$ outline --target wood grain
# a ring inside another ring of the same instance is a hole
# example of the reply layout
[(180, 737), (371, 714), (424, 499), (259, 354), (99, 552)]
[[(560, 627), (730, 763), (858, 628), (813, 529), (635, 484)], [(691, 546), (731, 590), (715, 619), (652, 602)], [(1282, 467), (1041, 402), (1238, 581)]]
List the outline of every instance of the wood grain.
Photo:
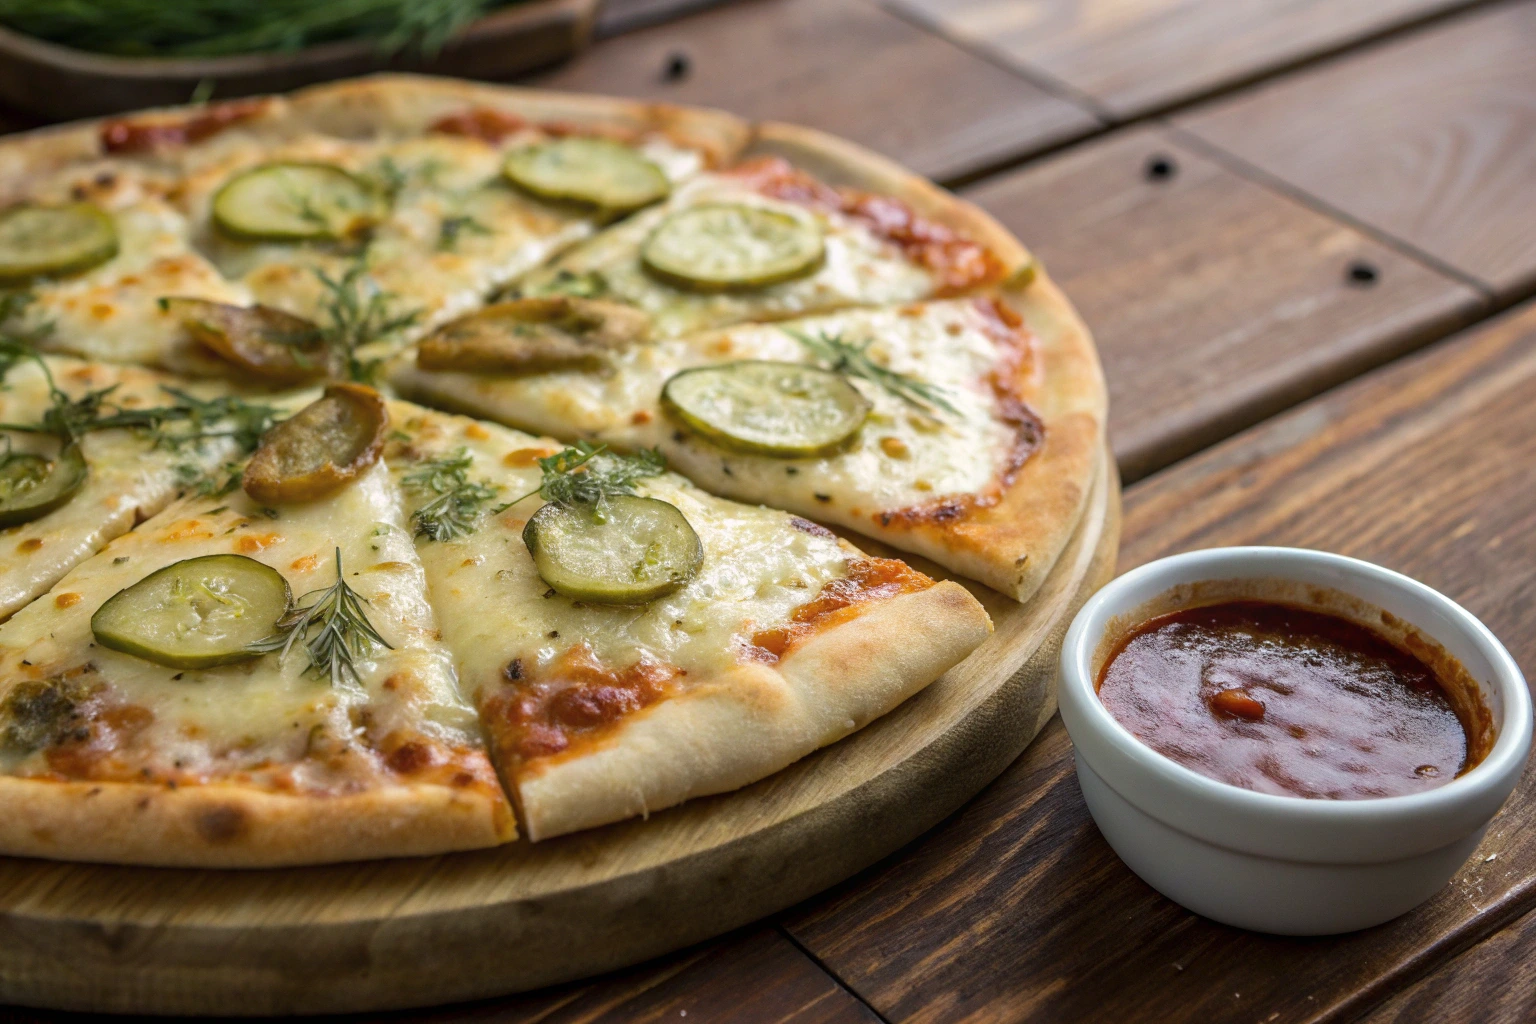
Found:
[(650, 817), (536, 843), (445, 856), (260, 872), (172, 871), (0, 858), (0, 1001), (78, 1010), (207, 1014), (237, 1008), (252, 1014), (338, 1012), (427, 1005), (530, 989), (615, 969), (719, 934), (804, 900), (908, 842), (959, 806), (1012, 761), (1054, 712), (1055, 661), (1066, 626), (1083, 600), (1109, 577), (1118, 538), (1118, 488), (1107, 451), (1078, 529), (1036, 597), (1022, 605), (975, 586), (997, 629), (976, 653), (898, 708), (854, 734), (747, 788), (683, 804)]
[(1025, 69), (1050, 76), (1093, 98), (1117, 118), (1136, 116), (1359, 41), (1425, 17), (1464, 5), (1468, 0), (1377, 0), (1367, 3), (1322, 0), (1124, 0), (1114, 3), (1080, 0), (884, 0), (890, 7), (904, 10), (960, 40), (985, 49)]
[[(601, 1024), (741, 1020), (785, 1022), (789, 1024), (878, 1024), (875, 1015), (774, 928), (759, 926), (728, 936), (705, 947), (697, 947), (592, 981), (559, 986), (523, 996), (391, 1015), (384, 1019), (401, 1024)], [(5, 1024), (83, 1024), (100, 1016), (12, 1008), (0, 1012)], [(356, 1022), (356, 1017), (309, 1018), (318, 1021)]]
[(1483, 282), (1508, 299), (1536, 288), (1536, 96), (1536, 3), (1503, 4), (1343, 58), (1183, 117), (1179, 124), (1355, 218), (1406, 241)]
[(1475, 1021), (1479, 1024), (1523, 1024), (1536, 1018), (1536, 913), (1529, 914), (1498, 932), (1438, 970), (1396, 994), (1358, 1020), (1358, 1024), (1415, 1024), (1426, 1021)]
[[(1492, 825), (1482, 847), (1444, 891), (1408, 916), (1375, 929), (1325, 941), (1269, 938), (1220, 926), (1186, 913), (1137, 880), (1104, 844), (1081, 802), (1064, 731), (1054, 722), (1014, 766), (941, 829), (897, 857), (793, 915), (787, 925), (807, 949), (889, 1021), (1009, 1021), (1308, 1022), (1347, 1020), (1536, 904), (1536, 846), (1524, 841), (1536, 820), (1536, 787), (1526, 781)], [(1405, 571), (1461, 601), (1503, 638), (1527, 672), (1536, 664), (1536, 351), (1536, 305), (1353, 382), (1142, 483), (1129, 492), (1121, 567), (1195, 547), (1245, 543), (1289, 544), (1339, 551)]]
[[(783, 120), (824, 129), (873, 148), (930, 177), (948, 181), (1092, 131), (1099, 123), (1087, 112), (978, 57), (863, 0), (744, 0), (597, 44), (586, 55), (535, 82), (549, 87), (718, 106), (751, 118)], [(667, 75), (674, 57), (682, 58), (679, 75)]]
[[(1255, 184), (1178, 145), (1164, 132), (1146, 127), (1117, 133), (965, 191), (965, 196), (992, 212), (1039, 256), (1094, 329), (1110, 388), (1111, 437), (1124, 479), (1130, 482), (1460, 325), (1475, 316), (1483, 301), (1473, 289), (1259, 184)], [(1370, 266), (1377, 276), (1368, 286), (1349, 277), (1357, 263)], [(1152, 176), (1148, 169), (1157, 160), (1167, 161), (1169, 176)]]

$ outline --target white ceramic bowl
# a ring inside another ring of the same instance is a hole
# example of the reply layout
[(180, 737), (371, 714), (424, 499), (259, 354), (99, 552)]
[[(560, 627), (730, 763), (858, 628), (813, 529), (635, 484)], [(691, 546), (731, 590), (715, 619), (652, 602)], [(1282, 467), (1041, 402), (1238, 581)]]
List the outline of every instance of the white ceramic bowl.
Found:
[[(1344, 556), (1302, 549), (1243, 547), (1196, 551), (1151, 562), (1115, 579), (1085, 604), (1070, 627), (1062, 650), (1059, 698), (1062, 717), (1075, 746), (1076, 768), (1085, 801), (1105, 838), (1127, 865), (1154, 888), (1197, 914), (1240, 927), (1286, 935), (1336, 934), (1371, 926), (1401, 915), (1438, 892), (1468, 858), (1522, 774), (1532, 741), (1532, 705), (1522, 674), (1505, 648), (1480, 621), (1447, 597), (1399, 573)], [(1193, 589), (1248, 586), (1254, 580), (1251, 596), (1289, 599), (1322, 588), (1389, 613), (1446, 649), (1478, 683), (1492, 716), (1497, 739), (1482, 763), (1437, 789), (1403, 796), (1361, 800), (1308, 799), (1254, 792), (1205, 777), (1143, 745), (1104, 708), (1094, 688), (1097, 674), (1117, 635)]]

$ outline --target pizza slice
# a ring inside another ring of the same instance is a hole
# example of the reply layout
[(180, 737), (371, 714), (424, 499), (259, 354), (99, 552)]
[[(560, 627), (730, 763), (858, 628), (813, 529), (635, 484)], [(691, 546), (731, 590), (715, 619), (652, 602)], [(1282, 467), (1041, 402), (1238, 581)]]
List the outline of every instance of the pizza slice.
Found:
[(363, 389), (334, 389), (269, 434), (247, 467), (243, 492), (181, 500), (76, 567), (47, 594), (0, 626), (0, 846), (8, 854), (172, 866), (251, 867), (413, 855), (494, 845), (515, 836), (513, 817), (486, 753), (474, 712), (459, 696), (450, 655), (443, 646), (396, 486), (378, 457), (387, 423), (382, 400)]
[(0, 375), (0, 432), (5, 435), (0, 460), (0, 622), (44, 592), (72, 567), (168, 504), (179, 492), (196, 489), (217, 490), (226, 486), (231, 472), (223, 467), (252, 448), (262, 432), (291, 407), (294, 399), (243, 399), (211, 393), (208, 387), (135, 367), (83, 362), (59, 356), (36, 357), (12, 345), (0, 344), (0, 363), (10, 363)]
[[(686, 135), (659, 126), (617, 137), (600, 124), (541, 124), (482, 107), (467, 107), (404, 132), (398, 126), (365, 133), (356, 122), (346, 134), (307, 130), (281, 140), (253, 138), (244, 146), (225, 145), (220, 160), (204, 162), (180, 184), (178, 201), (191, 217), (193, 242), (243, 291), (256, 311), (271, 310), (288, 315), (287, 344), (248, 345), (243, 353), (218, 337), (196, 307), (180, 311), (191, 335), (249, 372), (269, 377), (275, 369), (289, 379), (294, 345), (311, 347), (310, 376), (365, 376), (369, 365), (399, 344), (479, 306), (485, 297), (612, 219), (664, 199), (676, 184), (697, 172), (709, 157)], [(307, 128), (314, 113), (302, 103), (292, 106), (295, 127)], [(307, 323), (311, 338), (299, 338)]]
[(963, 586), (933, 580), (899, 561), (868, 557), (824, 528), (786, 513), (715, 498), (664, 469), (653, 453), (624, 458), (587, 446), (560, 450), (547, 440), (400, 403), (392, 417), (398, 434), (385, 453), (409, 502), (411, 525), (447, 646), (455, 653), (462, 686), (479, 708), (501, 772), (529, 837), (536, 840), (655, 811), (701, 795), (731, 790), (764, 777), (883, 715), (969, 654), (991, 632), (987, 614)]
[(1047, 280), (1008, 295), (951, 299), (727, 328), (679, 337), (596, 345), (599, 326), (616, 314), (601, 303), (567, 298), (565, 318), (522, 318), (522, 333), (493, 329), (497, 306), (423, 341), (421, 358), (446, 348), (448, 361), (480, 357), (479, 372), (402, 371), (396, 382), (407, 394), (559, 438), (603, 442), (623, 452), (657, 446), (676, 469), (707, 490), (738, 500), (770, 503), (809, 518), (837, 524), (920, 554), (1022, 601), (1035, 592), (1074, 528), (1102, 448), (1105, 399), (1101, 377), (1087, 334)]
[(721, 172), (698, 175), (677, 189), (667, 202), (638, 213), (568, 251), (518, 282), (510, 292), (512, 297), (570, 296), (622, 303), (645, 313), (650, 336), (668, 337), (744, 321), (780, 319), (849, 306), (901, 303), (972, 291), (1028, 269), (1017, 254), (995, 253), (983, 240), (919, 212), (898, 197), (830, 187), (778, 157), (762, 157)]

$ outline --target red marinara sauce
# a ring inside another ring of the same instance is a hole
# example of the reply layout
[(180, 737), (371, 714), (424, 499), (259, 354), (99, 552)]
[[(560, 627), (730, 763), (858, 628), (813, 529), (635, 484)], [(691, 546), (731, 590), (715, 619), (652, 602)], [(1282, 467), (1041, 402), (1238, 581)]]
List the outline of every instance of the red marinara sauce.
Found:
[(1234, 601), (1173, 612), (1145, 622), (1120, 642), (1100, 671), (1096, 688), (1106, 709), (1141, 741), (1168, 758), (1211, 778), (1254, 791), (1310, 798), (1357, 799), (1403, 795), (1441, 786), (1480, 761), (1491, 745), (1491, 726), (1474, 682), (1461, 671), (1441, 671), (1367, 627), (1331, 614), (1266, 601)]

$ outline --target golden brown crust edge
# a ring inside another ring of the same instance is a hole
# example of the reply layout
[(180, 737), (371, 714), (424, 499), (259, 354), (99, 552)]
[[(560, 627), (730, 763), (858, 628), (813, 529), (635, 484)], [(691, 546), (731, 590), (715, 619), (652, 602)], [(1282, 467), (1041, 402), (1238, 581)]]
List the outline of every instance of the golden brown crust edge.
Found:
[[(732, 162), (752, 138), (750, 123), (723, 111), (401, 73), (383, 73), (309, 87), (292, 93), (259, 97), (266, 108), (257, 116), (228, 130), (281, 139), (305, 128), (353, 138), (388, 132), (423, 132), (438, 118), (473, 105), (488, 106), (535, 121), (555, 121), (660, 134), (681, 146), (698, 149), (714, 167)], [(78, 162), (104, 157), (99, 138), (100, 125), (114, 118), (96, 118), (41, 128), (0, 139), (0, 202), (14, 200), (14, 181)], [(135, 111), (123, 116), (172, 119), (199, 109), (189, 105)]]
[[(971, 511), (961, 521), (882, 528), (876, 521), (856, 528), (897, 548), (923, 555), (1023, 602), (1028, 599), (1046, 578), (1081, 516), (1103, 448), (1107, 416), (1107, 391), (1092, 336), (1066, 297), (1012, 234), (983, 210), (863, 147), (810, 128), (774, 122), (760, 123), (746, 154), (779, 154), (834, 184), (887, 194), (993, 250), (1010, 270), (1010, 279), (997, 292), (1024, 316), (1025, 326), (1035, 337), (1034, 365), (1021, 368), (1020, 395), (1045, 424), (1045, 439), (993, 505)], [(1022, 284), (1012, 276), (1029, 265), (1035, 269), (1031, 282)]]
[(163, 867), (264, 868), (423, 855), (489, 847), (517, 838), (510, 807), (500, 792), (435, 785), (412, 785), (342, 796), (311, 796), (270, 793), (224, 784), (171, 788), (154, 784), (70, 782), (0, 776), (0, 849), (9, 855)]
[(887, 713), (969, 655), (991, 632), (991, 623), (980, 603), (956, 582), (943, 581), (930, 588), (877, 603), (856, 618), (812, 637), (773, 667), (748, 662), (706, 681), (628, 721), (612, 741), (579, 757), (533, 765), (514, 780), (523, 823), (530, 839), (540, 840), (660, 810), (692, 798), (737, 789), (776, 772)]
[(1032, 263), (1026, 246), (985, 211), (896, 163), (861, 146), (817, 130), (796, 125), (772, 121), (755, 124), (752, 140), (742, 155), (780, 155), (831, 184), (897, 197), (922, 216), (943, 223), (966, 237), (984, 245), (1001, 259), (1010, 276)]
[(344, 136), (381, 132), (424, 132), (440, 117), (474, 106), (492, 107), (534, 122), (563, 122), (641, 132), (658, 132), (677, 144), (703, 151), (714, 166), (732, 161), (749, 141), (751, 129), (746, 121), (722, 111), (583, 94), (570, 93), (420, 75), (384, 73), (305, 88), (287, 97), (292, 116), (314, 129)]

